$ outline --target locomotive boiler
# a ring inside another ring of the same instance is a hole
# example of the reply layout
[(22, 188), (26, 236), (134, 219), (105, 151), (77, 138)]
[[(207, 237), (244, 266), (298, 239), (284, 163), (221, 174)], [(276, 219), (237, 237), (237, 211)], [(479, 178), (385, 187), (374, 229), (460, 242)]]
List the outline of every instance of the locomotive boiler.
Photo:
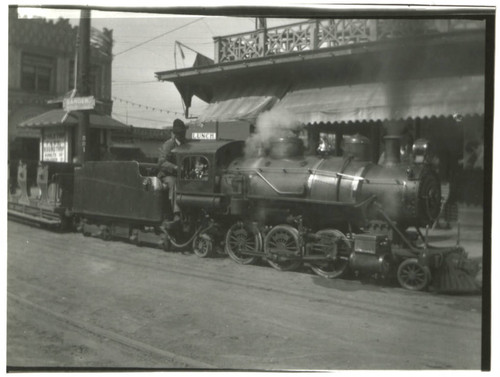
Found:
[[(301, 210), (308, 223), (315, 228), (334, 225), (346, 230), (347, 224), (357, 229), (365, 225), (367, 219), (374, 219), (379, 217), (368, 204), (375, 202), (382, 206), (386, 215), (403, 230), (410, 226), (424, 227), (436, 219), (439, 212), (441, 195), (439, 178), (433, 169), (425, 163), (426, 143), (421, 141), (415, 145), (414, 155), (417, 157), (410, 163), (401, 163), (399, 151), (399, 137), (385, 137), (385, 161), (380, 165), (371, 163), (370, 143), (366, 137), (355, 135), (346, 141), (344, 157), (334, 157), (324, 158), (317, 156), (304, 154), (302, 140), (296, 137), (286, 137), (271, 139), (269, 152), (264, 156), (237, 159), (229, 165), (223, 184), (222, 191), (232, 196), (243, 194), (243, 187), (239, 182), (244, 182), (244, 197), (260, 204), (258, 212), (266, 222), (283, 221), (289, 206)], [(353, 209), (366, 209), (365, 217), (355, 216)], [(280, 213), (281, 217), (275, 218)]]

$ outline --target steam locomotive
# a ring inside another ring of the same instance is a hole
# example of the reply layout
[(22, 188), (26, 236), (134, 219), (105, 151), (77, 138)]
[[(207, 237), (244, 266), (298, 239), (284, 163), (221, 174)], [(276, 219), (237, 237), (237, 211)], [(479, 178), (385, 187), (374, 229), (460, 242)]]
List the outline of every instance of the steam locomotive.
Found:
[[(226, 253), (239, 264), (252, 264), (261, 258), (279, 271), (294, 270), (305, 264), (321, 277), (338, 278), (350, 273), (370, 275), (385, 279), (396, 276), (401, 286), (411, 290), (424, 290), (432, 283), (437, 290), (457, 290), (455, 280), (460, 275), (460, 290), (475, 290), (474, 272), (463, 249), (458, 246), (442, 249), (431, 248), (420, 229), (432, 223), (439, 215), (441, 195), (439, 177), (428, 162), (428, 142), (419, 139), (413, 146), (411, 161), (401, 162), (399, 137), (385, 137), (385, 158), (382, 164), (371, 163), (370, 141), (358, 134), (345, 141), (343, 157), (305, 155), (303, 141), (294, 135), (273, 138), (268, 145), (251, 155), (245, 154), (245, 142), (223, 140), (191, 142), (180, 146), (175, 150), (178, 165), (176, 199), (182, 213), (181, 222), (170, 228), (166, 225), (173, 214), (167, 193), (158, 177), (157, 165), (130, 161), (88, 162), (72, 171), (73, 180), (66, 184), (68, 173), (42, 177), (41, 196), (54, 203), (62, 223), (71, 223), (84, 234), (110, 238), (128, 239), (139, 244), (161, 244), (168, 250), (190, 246), (199, 257), (207, 257), (217, 252)], [(9, 210), (26, 213), (26, 185), (25, 181), (20, 199), (9, 198)]]

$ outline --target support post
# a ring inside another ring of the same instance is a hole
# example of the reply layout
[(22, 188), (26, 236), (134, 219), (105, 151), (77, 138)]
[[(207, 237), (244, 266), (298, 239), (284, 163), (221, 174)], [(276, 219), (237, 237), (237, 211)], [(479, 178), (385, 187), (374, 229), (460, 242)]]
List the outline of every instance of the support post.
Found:
[[(86, 96), (90, 95), (90, 87), (89, 83), (90, 73), (90, 23), (91, 21), (89, 9), (82, 9), (81, 12), (79, 28), (79, 59), (80, 61), (78, 65), (79, 84), (78, 91), (80, 96)], [(83, 163), (91, 158), (89, 144), (89, 112), (84, 110), (79, 112), (78, 119), (79, 119), (76, 148), (76, 156), (79, 163)]]
[(315, 50), (318, 49), (319, 43), (319, 30), (320, 24), (319, 26), (320, 21), (318, 20), (314, 20), (311, 24), (309, 34), (310, 32), (310, 46), (311, 50)]
[(214, 64), (218, 64), (220, 60), (221, 55), (220, 48), (221, 46), (220, 37), (215, 37), (213, 38), (214, 42)]
[(267, 43), (267, 22), (266, 18), (257, 18), (256, 21), (256, 29), (258, 32), (258, 57), (262, 57), (267, 55), (268, 48)]

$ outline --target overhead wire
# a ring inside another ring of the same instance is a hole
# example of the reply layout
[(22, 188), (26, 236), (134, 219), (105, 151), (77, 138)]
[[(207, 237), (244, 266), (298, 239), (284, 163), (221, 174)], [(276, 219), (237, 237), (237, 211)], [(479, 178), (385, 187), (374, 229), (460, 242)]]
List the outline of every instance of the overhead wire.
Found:
[(147, 110), (156, 111), (162, 113), (172, 114), (184, 116), (185, 114), (180, 112), (167, 109), (158, 108), (153, 106), (147, 105), (142, 104), (127, 100), (114, 96), (113, 95), (112, 99), (123, 103), (129, 104), (136, 107), (143, 108)]
[(212, 35), (213, 37), (214, 33), (214, 32), (205, 20), (203, 20), (203, 22), (207, 28), (208, 28)]
[(175, 31), (179, 30), (190, 25), (203, 19), (205, 17), (201, 17), (188, 23), (180, 26), (176, 28), (170, 30), (157, 36), (126, 49), (115, 54), (113, 56), (117, 56), (136, 48), (148, 43), (152, 41), (160, 38)]
[(167, 122), (167, 120), (162, 120), (147, 118), (134, 116), (120, 113), (112, 112), (112, 115), (119, 117), (123, 119), (124, 117), (138, 120), (150, 121), (152, 122), (163, 123), (163, 124)]

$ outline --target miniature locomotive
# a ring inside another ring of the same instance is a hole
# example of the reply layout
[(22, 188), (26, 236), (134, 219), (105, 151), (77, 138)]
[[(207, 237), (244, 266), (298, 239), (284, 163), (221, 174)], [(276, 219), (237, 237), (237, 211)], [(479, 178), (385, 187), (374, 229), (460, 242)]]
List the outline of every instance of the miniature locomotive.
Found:
[[(133, 162), (89, 162), (74, 171), (73, 201), (70, 212), (72, 217), (84, 234), (97, 234), (105, 238), (124, 238), (140, 243), (162, 243), (168, 249), (192, 246), (197, 256), (206, 257), (222, 248), (235, 262), (250, 264), (261, 258), (278, 270), (293, 270), (305, 264), (317, 274), (327, 278), (342, 277), (349, 271), (386, 278), (396, 276), (402, 287), (412, 290), (422, 290), (431, 284), (461, 275), (460, 290), (477, 290), (464, 249), (458, 246), (442, 249), (431, 248), (420, 229), (431, 224), (439, 215), (441, 195), (439, 178), (427, 161), (428, 144), (423, 139), (414, 143), (411, 161), (401, 162), (399, 137), (385, 137), (385, 157), (382, 165), (371, 162), (369, 140), (358, 134), (346, 140), (343, 157), (326, 157), (305, 154), (302, 140), (295, 136), (275, 137), (267, 149), (250, 156), (245, 156), (245, 143), (241, 141), (215, 141), (191, 142), (176, 148), (178, 169), (176, 199), (182, 213), (182, 222), (173, 230), (163, 226), (172, 213), (167, 194), (158, 178), (156, 165)], [(444, 290), (457, 290), (446, 283)]]

